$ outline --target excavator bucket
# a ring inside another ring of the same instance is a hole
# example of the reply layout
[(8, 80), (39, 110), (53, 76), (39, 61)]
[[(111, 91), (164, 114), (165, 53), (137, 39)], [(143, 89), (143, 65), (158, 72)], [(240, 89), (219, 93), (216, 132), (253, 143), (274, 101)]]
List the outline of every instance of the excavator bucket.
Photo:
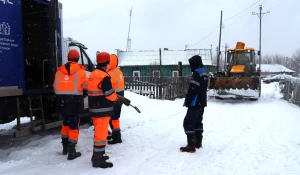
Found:
[(214, 97), (223, 99), (224, 98), (244, 98), (257, 99), (260, 95), (260, 77), (244, 77), (240, 78), (236, 77), (211, 77), (210, 79), (210, 83), (209, 88), (211, 92), (209, 94), (210, 96), (214, 96)]

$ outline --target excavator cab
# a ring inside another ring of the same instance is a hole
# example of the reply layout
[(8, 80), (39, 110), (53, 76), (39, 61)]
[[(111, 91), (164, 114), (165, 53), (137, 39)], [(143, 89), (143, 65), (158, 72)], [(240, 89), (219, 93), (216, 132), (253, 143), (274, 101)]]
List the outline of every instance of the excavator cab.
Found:
[(230, 76), (249, 77), (255, 75), (256, 71), (255, 51), (253, 48), (246, 47), (244, 50), (244, 48), (234, 49), (228, 49), (227, 51), (226, 66), (227, 74)]

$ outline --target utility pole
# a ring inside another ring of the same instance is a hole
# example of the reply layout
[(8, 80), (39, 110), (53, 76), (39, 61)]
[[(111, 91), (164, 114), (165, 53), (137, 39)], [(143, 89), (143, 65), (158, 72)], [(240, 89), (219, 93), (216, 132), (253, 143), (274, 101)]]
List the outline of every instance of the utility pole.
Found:
[[(215, 51), (216, 51), (216, 55), (217, 57), (213, 59), (218, 59), (219, 47), (218, 46), (216, 46), (216, 50)], [(213, 60), (213, 63), (214, 63), (214, 61), (217, 61), (217, 60)], [(216, 68), (217, 69), (217, 68)], [(218, 71), (218, 70), (217, 70)]]
[(161, 54), (162, 56), (161, 52), (161, 48), (159, 48), (159, 54), (160, 66), (159, 65), (160, 73), (159, 72), (160, 76), (162, 72), (162, 59)]
[(131, 20), (132, 13), (132, 9), (131, 7), (130, 13), (129, 17), (130, 15), (130, 20), (128, 33), (127, 44), (126, 51), (130, 51), (131, 49), (131, 39), (129, 35), (130, 34)]
[(220, 26), (219, 40), (219, 44), (217, 56), (217, 71), (219, 71), (219, 63), (220, 55), (221, 51), (220, 53), (221, 44), (221, 40), (222, 26), (222, 9), (221, 11)]
[(228, 46), (226, 42), (225, 45), (225, 52), (224, 65), (224, 71), (226, 69), (227, 57), (227, 52)]
[(258, 16), (260, 19), (260, 24), (259, 39), (259, 54), (258, 52), (259, 56), (259, 71), (261, 71), (261, 54), (262, 56), (261, 51), (261, 26), (262, 22), (261, 24), (262, 15), (269, 13), (271, 12), (269, 11), (262, 13), (262, 5), (260, 5), (259, 8), (260, 12), (258, 13), (252, 12), (252, 15), (258, 15)]
[(211, 46), (210, 53), (211, 57), (211, 61), (213, 59), (212, 52), (212, 44), (209, 46)]
[(189, 49), (188, 48), (188, 44), (185, 45), (185, 50)]

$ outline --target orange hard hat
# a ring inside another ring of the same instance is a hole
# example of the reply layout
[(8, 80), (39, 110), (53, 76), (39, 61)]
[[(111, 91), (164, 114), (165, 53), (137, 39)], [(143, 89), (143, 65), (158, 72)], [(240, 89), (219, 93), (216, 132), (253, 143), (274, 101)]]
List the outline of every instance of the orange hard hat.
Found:
[(97, 56), (97, 60), (96, 60), (98, 64), (101, 63), (99, 64), (104, 63), (108, 63), (110, 60), (110, 54), (106, 52), (100, 52)]
[(68, 59), (79, 59), (80, 57), (79, 52), (77, 50), (73, 49), (69, 51), (68, 55)]

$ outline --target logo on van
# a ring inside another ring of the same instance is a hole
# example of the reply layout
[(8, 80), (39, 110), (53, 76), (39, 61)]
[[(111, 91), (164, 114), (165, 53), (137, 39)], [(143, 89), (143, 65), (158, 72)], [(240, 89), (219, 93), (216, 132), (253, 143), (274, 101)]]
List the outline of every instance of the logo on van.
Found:
[(0, 22), (0, 34), (5, 35), (10, 35), (10, 31), (11, 29), (9, 23), (2, 22), (1, 24)]
[(0, 0), (1, 3), (2, 1), (4, 5), (5, 4), (7, 3), (13, 5), (12, 1), (11, 3), (10, 0)]

